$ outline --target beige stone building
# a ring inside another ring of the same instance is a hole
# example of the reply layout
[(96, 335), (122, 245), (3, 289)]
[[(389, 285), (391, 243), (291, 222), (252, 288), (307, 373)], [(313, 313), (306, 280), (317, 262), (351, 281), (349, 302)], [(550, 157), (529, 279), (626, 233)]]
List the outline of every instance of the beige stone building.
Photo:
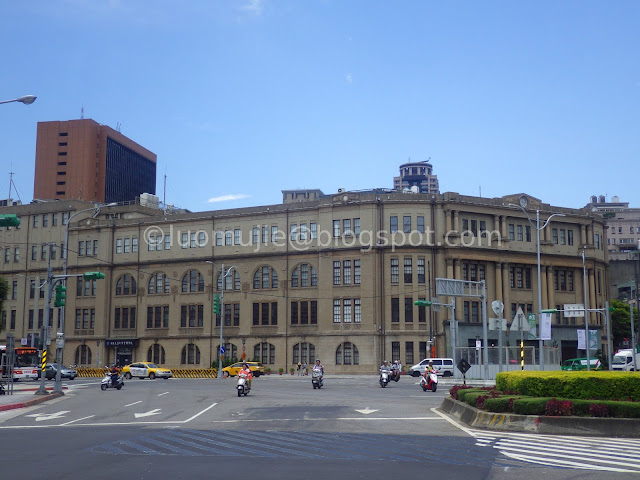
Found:
[[(0, 230), (0, 274), (9, 281), (10, 291), (1, 316), (6, 326), (0, 340), (8, 333), (27, 343), (44, 319), (44, 296), (38, 294), (50, 261), (53, 275), (61, 275), (65, 233), (69, 230), (68, 276), (96, 270), (105, 273), (105, 280), (67, 279), (64, 362), (87, 365), (149, 360), (171, 367), (207, 367), (217, 358), (221, 321), (212, 314), (215, 294), (223, 296), (223, 340), (227, 357), (257, 359), (273, 370), (320, 358), (329, 372), (373, 373), (382, 360), (399, 360), (407, 367), (428, 356), (433, 343), (435, 356), (452, 356), (448, 308), (437, 312), (413, 305), (416, 300), (435, 297), (435, 278), (486, 281), (487, 301), (502, 300), (509, 323), (519, 306), (526, 312), (537, 312), (536, 230), (517, 206), (521, 194), (492, 199), (451, 194), (416, 194), (385, 190), (324, 195), (316, 189), (310, 193), (286, 191), (284, 204), (227, 210), (173, 214), (139, 205), (105, 207), (93, 218), (91, 204), (74, 201), (55, 201), (0, 208), (0, 213), (16, 213), (22, 220), (21, 227)], [(527, 196), (532, 219), (538, 209), (543, 221), (552, 213), (563, 213), (541, 231), (542, 308), (583, 302), (583, 250), (586, 260), (589, 308), (602, 308), (607, 298), (608, 273), (605, 231), (602, 219), (589, 210), (554, 207)], [(471, 347), (482, 334), (482, 310), (479, 299), (455, 299), (459, 347)], [(552, 340), (544, 348), (561, 349), (565, 358), (577, 356), (576, 331), (585, 320), (554, 315)], [(589, 318), (603, 348), (606, 342), (603, 319), (595, 313)], [(59, 308), (51, 308), (54, 332), (59, 322)], [(488, 343), (498, 345), (496, 333), (489, 331)], [(442, 304), (453, 300), (440, 296)], [(527, 342), (537, 348), (537, 340)]]

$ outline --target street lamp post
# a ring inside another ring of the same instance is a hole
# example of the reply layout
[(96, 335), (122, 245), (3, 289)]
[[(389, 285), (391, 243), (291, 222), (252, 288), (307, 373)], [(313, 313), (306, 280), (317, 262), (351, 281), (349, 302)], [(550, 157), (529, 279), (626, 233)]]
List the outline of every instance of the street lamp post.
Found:
[[(540, 226), (540, 210), (536, 208), (536, 221), (535, 226), (528, 213), (525, 209), (528, 204), (528, 200), (526, 196), (522, 196), (520, 199), (519, 205), (509, 204), (511, 206), (515, 206), (521, 209), (525, 214), (528, 221), (532, 227), (536, 229), (537, 270), (538, 310), (538, 317), (541, 318), (542, 308), (541, 275), (541, 260), (540, 237), (540, 231), (544, 229), (549, 224), (551, 219), (555, 216), (566, 216), (565, 214), (557, 213), (550, 215), (542, 226)], [(540, 370), (544, 370), (544, 357), (543, 353), (544, 341), (541, 337), (541, 322), (539, 322), (538, 331), (537, 331), (539, 342), (539, 360)]]
[(27, 95), (15, 99), (0, 101), (0, 105), (1, 104), (16, 102), (22, 103), (26, 105), (32, 104), (36, 99), (38, 97), (31, 95)]
[[(110, 203), (105, 205), (97, 204), (93, 207), (76, 212), (68, 218), (65, 228), (65, 235), (63, 257), (63, 263), (62, 284), (66, 289), (66, 282), (68, 259), (68, 253), (69, 249), (68, 245), (69, 237), (69, 229), (72, 219), (78, 215), (89, 211), (93, 211), (91, 218), (95, 218), (99, 213), (102, 207), (107, 207), (116, 206), (118, 203)], [(56, 356), (56, 360), (58, 367), (56, 370), (54, 392), (58, 393), (62, 393), (61, 377), (62, 355), (63, 348), (57, 348)], [(58, 327), (58, 332), (63, 334), (65, 325), (65, 312), (66, 308), (64, 305), (60, 307), (60, 321)], [(35, 100), (35, 96), (31, 101)]]
[[(223, 327), (225, 319), (224, 304), (224, 295), (226, 280), (226, 278), (236, 266), (229, 267), (225, 272), (224, 264), (222, 264), (220, 272), (222, 279), (221, 293), (220, 300), (220, 332), (218, 354), (218, 367), (217, 378), (223, 378), (222, 365), (222, 360), (223, 334)], [(215, 264), (211, 261), (206, 261), (206, 263), (213, 265), (215, 272)], [(217, 277), (215, 280), (217, 285)]]

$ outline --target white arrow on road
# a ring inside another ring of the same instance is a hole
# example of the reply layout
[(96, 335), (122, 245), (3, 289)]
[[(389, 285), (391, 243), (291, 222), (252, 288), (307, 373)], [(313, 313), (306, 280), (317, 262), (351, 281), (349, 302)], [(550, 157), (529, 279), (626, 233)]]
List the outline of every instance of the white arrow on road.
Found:
[(379, 411), (376, 409), (371, 409), (368, 407), (367, 407), (364, 409), (359, 410), (357, 409), (354, 411), (367, 415)]
[(161, 410), (162, 409), (155, 409), (148, 412), (142, 413), (135, 413), (135, 418), (145, 417), (159, 414)]
[(61, 412), (51, 413), (43, 413), (27, 415), (29, 417), (35, 417), (35, 420), (38, 421), (49, 420), (64, 417), (65, 414), (70, 413), (70, 411), (59, 411)]

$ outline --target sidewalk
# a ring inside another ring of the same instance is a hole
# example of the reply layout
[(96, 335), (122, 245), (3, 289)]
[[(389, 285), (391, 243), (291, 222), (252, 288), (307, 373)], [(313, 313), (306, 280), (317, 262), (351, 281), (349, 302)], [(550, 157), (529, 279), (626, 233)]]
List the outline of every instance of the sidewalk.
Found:
[[(58, 393), (52, 393), (54, 386), (54, 382), (47, 382), (46, 387), (47, 395), (35, 395), (40, 386), (40, 381), (35, 381), (15, 382), (13, 385), (13, 395), (8, 394), (7, 386), (3, 384), (5, 391), (5, 395), (0, 395), (0, 412), (3, 411), (26, 407), (38, 404), (45, 401), (62, 396)], [(63, 386), (63, 390), (68, 388)]]

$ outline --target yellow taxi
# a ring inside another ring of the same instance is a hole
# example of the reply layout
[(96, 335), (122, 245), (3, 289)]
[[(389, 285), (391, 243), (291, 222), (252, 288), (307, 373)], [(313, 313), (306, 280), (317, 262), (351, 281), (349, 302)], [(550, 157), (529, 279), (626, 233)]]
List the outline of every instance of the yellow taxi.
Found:
[(139, 377), (141, 380), (147, 377), (151, 379), (160, 378), (168, 379), (172, 377), (172, 373), (170, 369), (161, 367), (151, 362), (136, 362), (138, 363), (133, 363), (122, 368), (122, 374), (126, 379), (130, 379), (133, 377)]
[(264, 374), (264, 369), (263, 365), (259, 362), (238, 362), (226, 367), (222, 370), (224, 376), (236, 376), (242, 368), (243, 363), (247, 363), (251, 372), (256, 378)]

